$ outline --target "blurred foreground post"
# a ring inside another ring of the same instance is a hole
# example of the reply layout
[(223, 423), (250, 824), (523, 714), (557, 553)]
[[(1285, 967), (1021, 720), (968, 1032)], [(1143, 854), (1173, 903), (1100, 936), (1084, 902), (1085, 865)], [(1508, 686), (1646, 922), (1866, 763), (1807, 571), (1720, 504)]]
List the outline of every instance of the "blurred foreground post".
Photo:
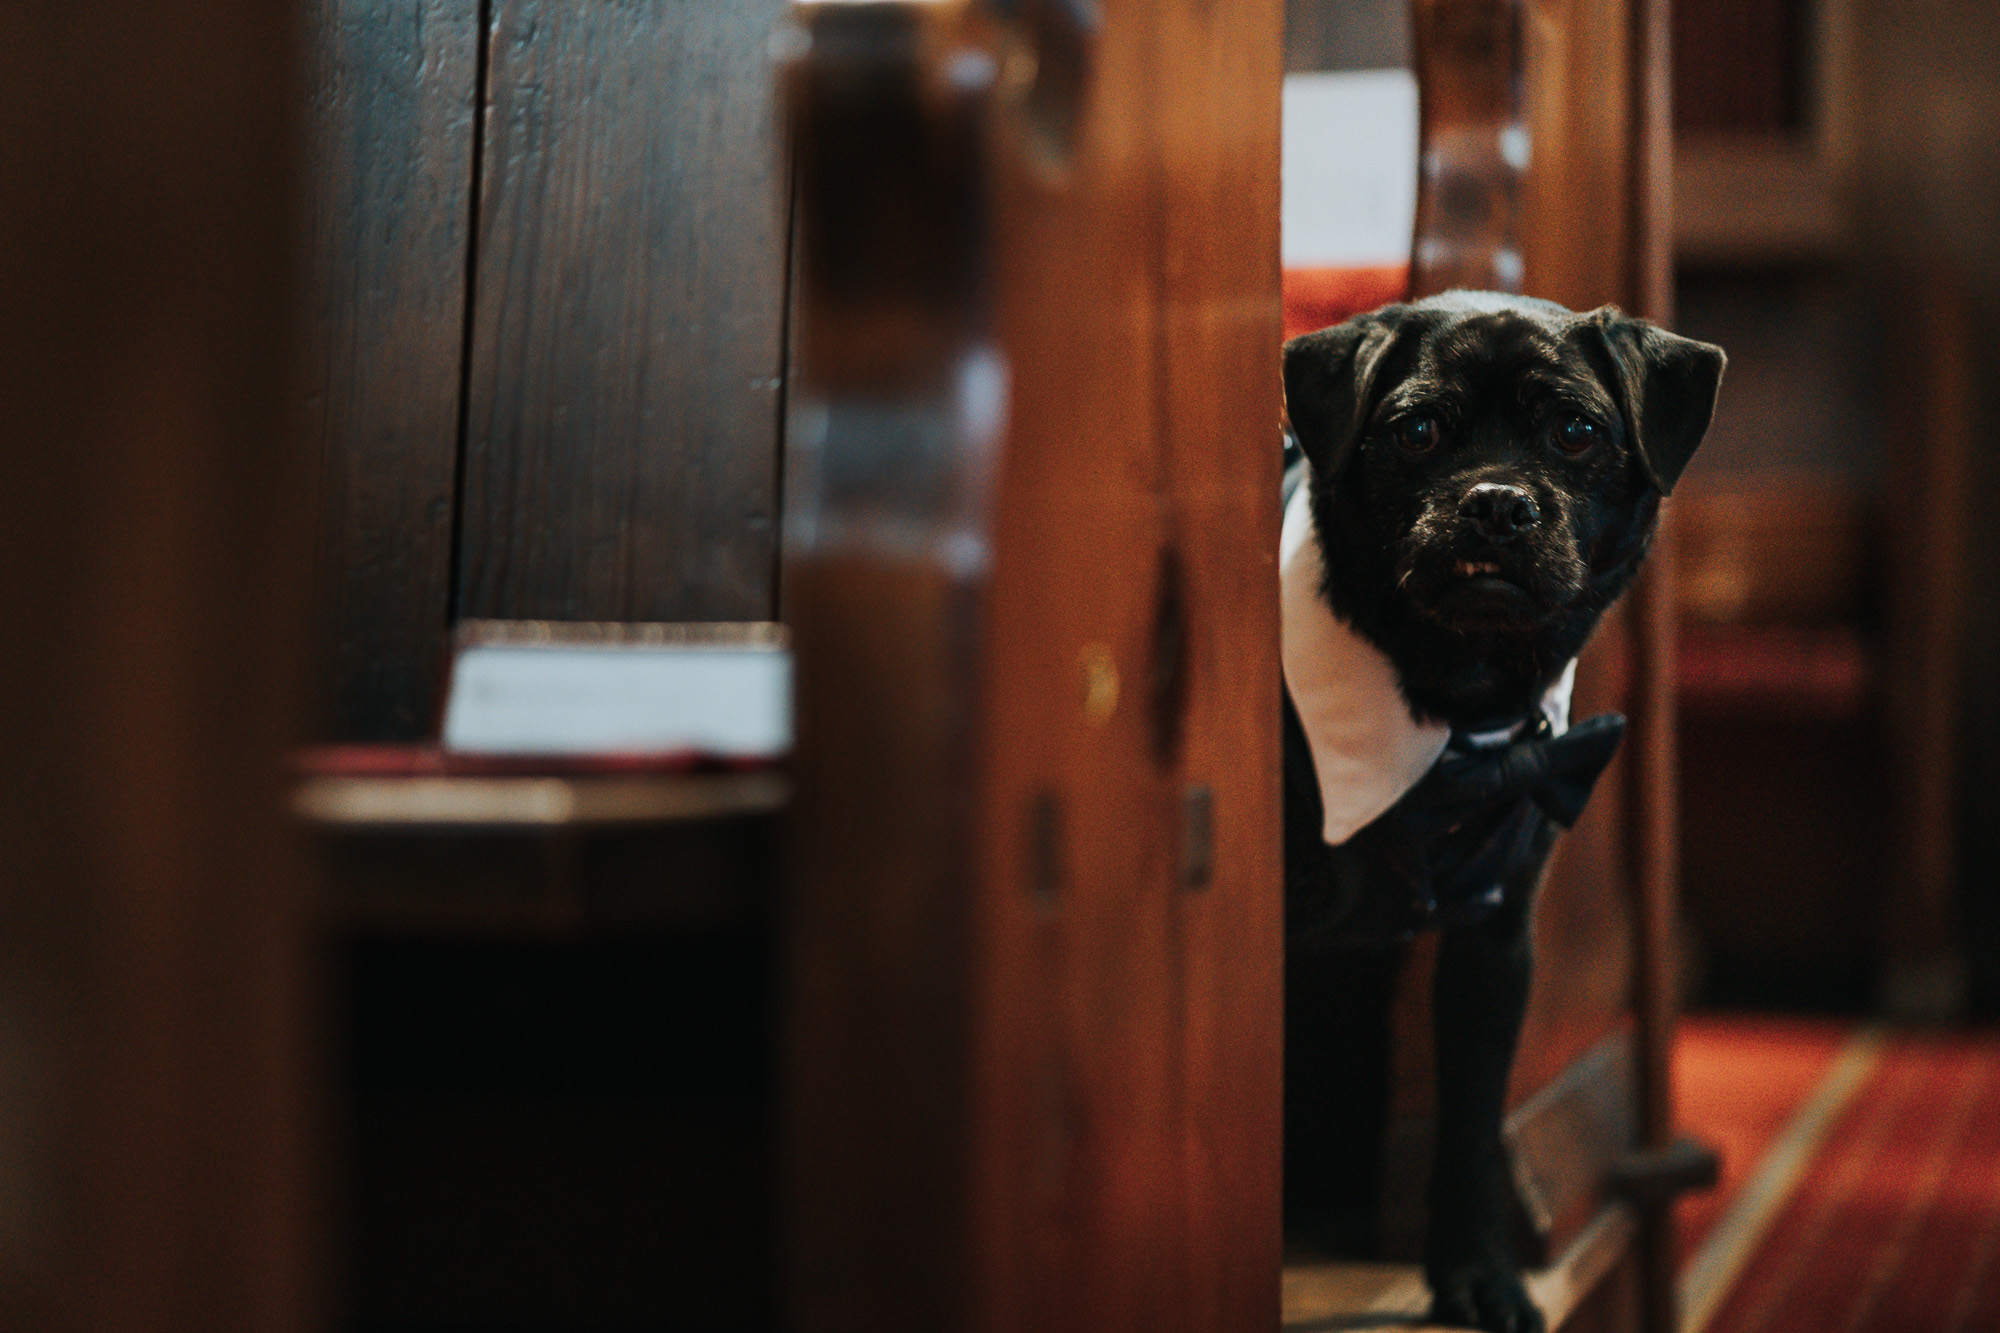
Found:
[(0, 398), (8, 413), (0, 466), (0, 585), (7, 589), (5, 643), (0, 648), (0, 975), (0, 1328), (28, 1333), (175, 1333), (187, 1329), (296, 1330), (310, 1323), (300, 1072), (300, 878), (281, 814), (280, 752), (294, 734), (304, 572), (291, 388), (297, 51), (293, 6), (229, 0), (159, 5), (110, 0), (86, 6), (0, 4)]

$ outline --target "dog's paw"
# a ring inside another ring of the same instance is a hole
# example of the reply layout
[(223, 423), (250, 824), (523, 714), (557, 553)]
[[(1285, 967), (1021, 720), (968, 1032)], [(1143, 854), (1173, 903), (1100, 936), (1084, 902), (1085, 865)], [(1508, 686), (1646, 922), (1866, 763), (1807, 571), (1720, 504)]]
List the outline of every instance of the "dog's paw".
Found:
[(1445, 1276), (1431, 1278), (1433, 1301), (1429, 1317), (1431, 1323), (1482, 1330), (1486, 1333), (1545, 1333), (1545, 1320), (1515, 1272), (1485, 1267), (1457, 1269)]

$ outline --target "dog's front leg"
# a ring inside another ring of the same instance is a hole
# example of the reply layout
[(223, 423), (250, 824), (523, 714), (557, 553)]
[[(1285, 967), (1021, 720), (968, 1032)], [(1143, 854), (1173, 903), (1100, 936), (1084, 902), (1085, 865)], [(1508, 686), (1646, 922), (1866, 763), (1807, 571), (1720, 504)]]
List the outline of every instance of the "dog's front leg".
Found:
[(1433, 1296), (1432, 1320), (1502, 1333), (1543, 1333), (1544, 1321), (1523, 1287), (1513, 1255), (1509, 1225), (1510, 1183), (1500, 1132), (1511, 1067), (1526, 1007), (1532, 969), (1528, 893), (1510, 893), (1507, 905), (1480, 925), (1445, 931), (1440, 942), (1433, 1004), (1437, 1097), (1437, 1133), (1432, 1169), (1425, 1268)]

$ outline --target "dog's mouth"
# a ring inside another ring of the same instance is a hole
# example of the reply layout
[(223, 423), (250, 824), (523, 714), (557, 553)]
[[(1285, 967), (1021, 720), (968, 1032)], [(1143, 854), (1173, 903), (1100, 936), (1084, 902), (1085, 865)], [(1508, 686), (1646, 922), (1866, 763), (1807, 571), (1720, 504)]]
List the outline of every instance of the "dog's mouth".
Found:
[(1463, 631), (1521, 633), (1533, 631), (1568, 606), (1583, 587), (1583, 563), (1563, 532), (1552, 523), (1503, 544), (1435, 516), (1419, 524), (1404, 552), (1398, 582), (1417, 614), (1448, 628)]
[(1532, 578), (1524, 576), (1522, 571), (1505, 569), (1499, 561), (1470, 558), (1459, 558), (1450, 566), (1452, 577), (1447, 580), (1443, 592), (1474, 592), (1485, 590), (1516, 593), (1525, 596), (1531, 596)]
[(1425, 615), (1441, 623), (1463, 629), (1526, 629), (1541, 621), (1551, 608), (1547, 587), (1532, 568), (1525, 569), (1482, 553), (1456, 554), (1431, 566), (1428, 596), (1419, 594), (1418, 601)]

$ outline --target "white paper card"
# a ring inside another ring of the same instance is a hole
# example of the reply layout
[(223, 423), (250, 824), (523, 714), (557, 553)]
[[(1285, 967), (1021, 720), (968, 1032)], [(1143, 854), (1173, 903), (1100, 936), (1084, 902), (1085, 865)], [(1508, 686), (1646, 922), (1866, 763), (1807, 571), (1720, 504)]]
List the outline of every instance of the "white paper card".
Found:
[(1284, 80), (1281, 180), (1282, 257), (1286, 268), (1378, 267), (1406, 263), (1411, 250), (1416, 204), (1419, 139), (1418, 85), (1410, 70), (1290, 74)]
[(774, 757), (788, 753), (791, 741), (791, 660), (788, 652), (775, 647), (730, 645), (566, 644), (524, 645), (475, 644), (462, 649), (455, 660), (441, 737), (446, 750), (487, 754), (566, 755), (656, 753), (689, 750), (729, 758)]

